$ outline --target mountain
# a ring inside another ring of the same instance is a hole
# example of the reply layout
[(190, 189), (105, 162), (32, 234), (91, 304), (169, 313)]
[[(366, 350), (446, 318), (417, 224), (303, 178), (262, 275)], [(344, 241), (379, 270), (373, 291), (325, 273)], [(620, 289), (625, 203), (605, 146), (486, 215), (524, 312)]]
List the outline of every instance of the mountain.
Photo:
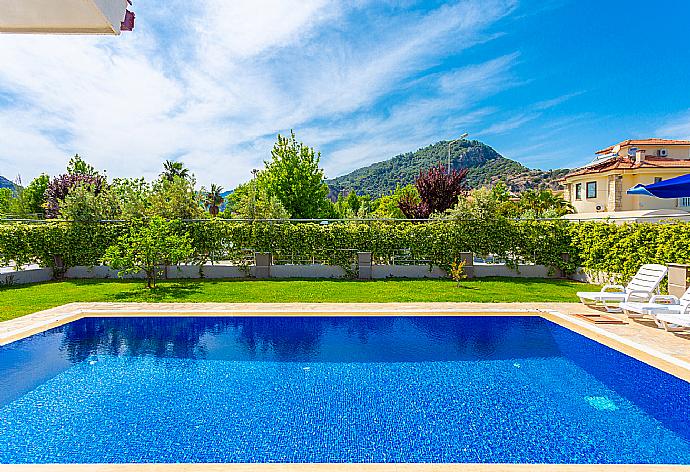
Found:
[(2, 176), (0, 176), (0, 188), (7, 188), (14, 189), (14, 183)]
[[(451, 165), (453, 169), (468, 168), (467, 182), (471, 189), (494, 183), (499, 180), (503, 181), (515, 192), (546, 186), (553, 189), (559, 188), (556, 181), (567, 173), (567, 169), (550, 170), (546, 171), (528, 168), (516, 161), (503, 157), (491, 147), (479, 141), (463, 141), (453, 145), (451, 152)], [(331, 197), (336, 196), (343, 191), (354, 191), (358, 194), (368, 194), (374, 196), (379, 196), (394, 190), (398, 184), (402, 186), (413, 183), (421, 170), (425, 170), (440, 163), (447, 164), (448, 141), (442, 141), (427, 147), (358, 169), (348, 174), (326, 181), (331, 191)]]
[(220, 212), (224, 211), (227, 205), (227, 197), (231, 195), (234, 191), (235, 190), (228, 190), (224, 191), (220, 194), (223, 199), (223, 202), (219, 207)]

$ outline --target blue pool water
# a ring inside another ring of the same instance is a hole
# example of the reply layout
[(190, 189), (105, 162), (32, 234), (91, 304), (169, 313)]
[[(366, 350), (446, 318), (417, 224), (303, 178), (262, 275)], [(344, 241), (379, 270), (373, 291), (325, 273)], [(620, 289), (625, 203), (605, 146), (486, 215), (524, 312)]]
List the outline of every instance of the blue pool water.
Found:
[(375, 462), (690, 463), (690, 384), (538, 317), (219, 317), (143, 318), (85, 318), (0, 348), (0, 463), (205, 462)]

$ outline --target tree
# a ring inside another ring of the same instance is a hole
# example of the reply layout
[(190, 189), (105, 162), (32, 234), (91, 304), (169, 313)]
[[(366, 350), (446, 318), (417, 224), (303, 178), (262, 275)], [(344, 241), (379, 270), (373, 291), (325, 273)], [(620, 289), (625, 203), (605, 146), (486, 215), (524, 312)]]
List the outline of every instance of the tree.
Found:
[(96, 196), (103, 190), (106, 185), (105, 178), (99, 175), (93, 175), (78, 173), (70, 174), (68, 173), (54, 178), (49, 184), (45, 192), (45, 214), (46, 218), (53, 219), (61, 217), (61, 205), (71, 190), (76, 187), (85, 185), (89, 187), (91, 192)]
[(187, 179), (190, 176), (189, 171), (182, 162), (176, 161), (166, 160), (163, 165), (164, 171), (160, 176), (164, 178), (169, 181), (173, 181), (175, 177), (179, 177), (183, 179)]
[(85, 223), (117, 219), (120, 214), (118, 203), (116, 197), (106, 188), (96, 191), (92, 185), (85, 183), (79, 183), (70, 190), (60, 204), (60, 213), (62, 218), (79, 223)]
[(336, 218), (344, 219), (351, 218), (356, 216), (349, 204), (349, 195), (352, 195), (354, 193), (341, 192), (338, 196), (337, 200), (333, 204), (333, 211)]
[(376, 207), (373, 212), (373, 216), (380, 218), (387, 218), (400, 219), (407, 218), (400, 208), (400, 200), (409, 200), (409, 206), (417, 206), (420, 202), (419, 194), (415, 186), (409, 184), (403, 187), (397, 186), (395, 190), (388, 195), (384, 195), (377, 200), (375, 202)]
[(67, 167), (67, 173), (72, 175), (79, 174), (91, 176), (95, 176), (99, 175), (93, 166), (87, 163), (77, 154), (70, 160)]
[(574, 209), (570, 203), (565, 200), (562, 196), (558, 195), (547, 189), (542, 189), (538, 190), (528, 190), (522, 193), (519, 204), (524, 214), (528, 214), (533, 217), (542, 218), (547, 216), (559, 217), (569, 213), (573, 213)]
[(505, 203), (511, 200), (511, 193), (506, 183), (502, 181), (497, 181), (491, 188), (491, 193), (496, 202), (501, 203)]
[(3, 192), (2, 201), (0, 204), (0, 213), (4, 213), (11, 217), (24, 218), (28, 216), (25, 188), (22, 185), (21, 176), (17, 176), (13, 184), (13, 187), (4, 189), (10, 192)]
[(43, 214), (46, 201), (45, 194), (50, 182), (50, 177), (46, 174), (41, 174), (40, 176), (32, 180), (24, 191), (24, 195), (25, 209), (28, 214)]
[(189, 259), (193, 252), (191, 238), (186, 234), (177, 234), (177, 230), (172, 223), (158, 217), (154, 217), (146, 223), (141, 222), (132, 226), (129, 233), (117, 239), (117, 243), (108, 248), (105, 255), (104, 262), (113, 268), (119, 271), (118, 276), (143, 272), (146, 274), (148, 288), (155, 288), (157, 278), (165, 265), (176, 265)]
[(223, 187), (216, 184), (212, 184), (210, 190), (206, 191), (202, 188), (203, 203), (208, 210), (210, 214), (214, 217), (218, 215), (220, 210), (220, 206), (224, 202), (224, 198), (222, 195), (223, 191)]
[(458, 197), (466, 192), (465, 179), (468, 173), (467, 169), (452, 170), (447, 173), (442, 165), (430, 168), (426, 173), (421, 171), (414, 185), (419, 193), (419, 203), (415, 203), (413, 199), (408, 196), (400, 199), (399, 204), (400, 209), (408, 218), (421, 219), (427, 218), (432, 214), (441, 213), (455, 205), (458, 201)]
[(357, 217), (362, 218), (369, 217), (374, 209), (374, 205), (372, 197), (366, 194), (358, 197), (359, 207), (357, 211)]
[(298, 142), (293, 131), (290, 137), (283, 137), (279, 135), (272, 151), (272, 160), (265, 163), (266, 167), (262, 181), (266, 184), (269, 195), (277, 198), (292, 218), (320, 218), (327, 210), (328, 187), (324, 182), (324, 175), (323, 170), (319, 168), (320, 153), (315, 153), (314, 149)]
[(359, 196), (353, 190), (348, 193), (343, 192), (339, 195), (337, 200), (333, 205), (334, 217), (342, 219), (355, 218), (365, 218), (370, 216), (375, 206), (370, 195), (365, 195)]
[(416, 219), (425, 219), (429, 217), (430, 213), (427, 206), (423, 204), (419, 198), (415, 198), (411, 195), (403, 195), (398, 201), (398, 206), (405, 218)]
[(21, 177), (19, 176), (15, 180), (12, 188), (0, 188), (0, 214), (18, 218), (23, 218), (27, 216), (25, 201), (25, 190), (21, 183)]
[(348, 194), (346, 201), (348, 207), (351, 211), (354, 216), (357, 216), (359, 211), (361, 207), (361, 203), (359, 198), (356, 193), (353, 191)]
[(193, 177), (186, 179), (176, 175), (172, 180), (162, 177), (153, 183), (151, 193), (148, 199), (148, 210), (151, 215), (159, 216), (168, 219), (194, 219), (203, 217), (204, 214), (203, 209), (199, 201), (199, 197), (194, 187), (195, 181)]
[(457, 204), (452, 208), (447, 210), (444, 216), (464, 220), (469, 220), (492, 221), (497, 218), (507, 216), (502, 209), (504, 205), (513, 204), (508, 200), (504, 200), (505, 196), (500, 188), (495, 191), (495, 188), (490, 188), (483, 187), (474, 190), (467, 196), (460, 198)]
[(0, 188), (0, 215), (6, 215), (10, 213), (10, 209), (14, 196), (12, 190), (9, 188)]
[(116, 200), (118, 205), (121, 219), (132, 220), (143, 219), (148, 215), (152, 214), (150, 201), (152, 192), (151, 185), (146, 182), (144, 178), (138, 178), (134, 179), (114, 179), (110, 188), (110, 192)]
[(260, 184), (257, 179), (253, 179), (249, 182), (238, 186), (227, 199), (226, 209), (224, 213), (231, 217), (243, 219), (286, 219), (290, 217), (288, 213), (277, 198), (269, 195), (265, 185)]

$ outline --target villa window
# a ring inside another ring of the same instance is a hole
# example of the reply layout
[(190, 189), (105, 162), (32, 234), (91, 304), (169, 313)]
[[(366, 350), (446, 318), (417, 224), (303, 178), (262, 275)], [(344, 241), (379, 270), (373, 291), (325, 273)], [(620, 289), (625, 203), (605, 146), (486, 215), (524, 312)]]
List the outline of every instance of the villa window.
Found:
[(662, 181), (663, 179), (660, 177), (655, 177), (654, 179), (654, 183), (658, 183)]
[(587, 182), (586, 187), (586, 197), (587, 199), (591, 199), (596, 198), (597, 194), (597, 187), (596, 182)]
[(581, 183), (577, 183), (575, 186), (575, 199), (577, 200), (581, 200), (582, 198), (582, 185)]

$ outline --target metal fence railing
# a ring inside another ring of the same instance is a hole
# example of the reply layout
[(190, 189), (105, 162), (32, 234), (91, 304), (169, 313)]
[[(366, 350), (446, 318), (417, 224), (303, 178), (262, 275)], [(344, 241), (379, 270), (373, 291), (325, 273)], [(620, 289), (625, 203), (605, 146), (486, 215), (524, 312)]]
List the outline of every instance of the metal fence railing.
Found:
[[(350, 223), (404, 223), (408, 222), (423, 223), (445, 221), (476, 221), (477, 218), (454, 218), (411, 219), (403, 218), (360, 218), (338, 219), (261, 219), (217, 218), (213, 221), (232, 223), (268, 223), (279, 224), (310, 223), (324, 225)], [(510, 221), (520, 222), (531, 221), (558, 221), (572, 223), (590, 222), (594, 221), (599, 222), (635, 221), (639, 220), (646, 221), (664, 221), (669, 220), (690, 221), (690, 212), (686, 215), (650, 215), (632, 216), (626, 215), (597, 218), (576, 218), (574, 213), (568, 218), (505, 218)], [(13, 223), (42, 224), (56, 222), (74, 222), (70, 220), (56, 219), (20, 218), (4, 217), (0, 215), (0, 223)], [(131, 220), (118, 219), (93, 221), (92, 223), (126, 223)], [(180, 219), (179, 221), (192, 223), (197, 222), (209, 222), (212, 218), (199, 218), (197, 219)]]
[(298, 252), (293, 252), (289, 253), (281, 252), (273, 254), (273, 265), (292, 265), (315, 264), (326, 264), (336, 259), (345, 261), (349, 260), (354, 265), (357, 261), (358, 249), (325, 249), (316, 253), (306, 257)]

